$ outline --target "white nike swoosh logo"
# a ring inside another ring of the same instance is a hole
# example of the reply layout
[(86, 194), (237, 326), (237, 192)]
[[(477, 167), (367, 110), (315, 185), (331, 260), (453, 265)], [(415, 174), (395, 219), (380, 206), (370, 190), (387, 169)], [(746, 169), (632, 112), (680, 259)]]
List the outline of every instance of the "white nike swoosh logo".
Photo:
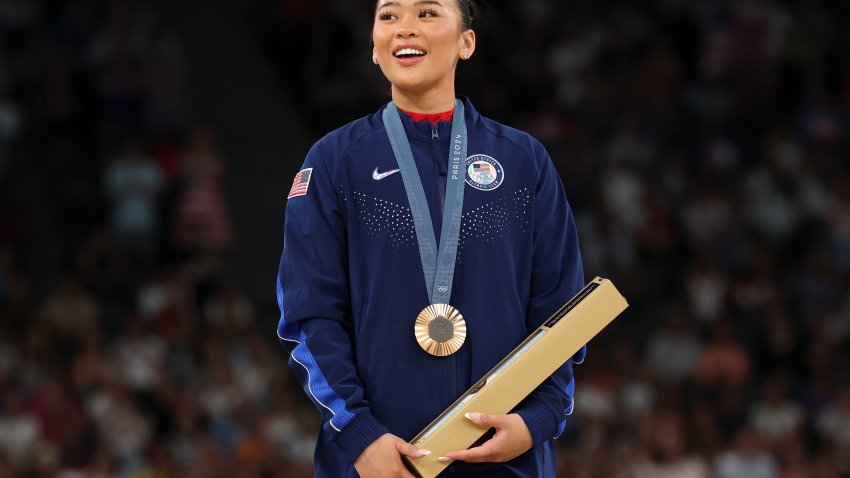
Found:
[(374, 171), (373, 170), (372, 178), (377, 181), (381, 180), (387, 177), (400, 171), (400, 169), (395, 169), (391, 170), (381, 173), (378, 172), (378, 168), (376, 167)]

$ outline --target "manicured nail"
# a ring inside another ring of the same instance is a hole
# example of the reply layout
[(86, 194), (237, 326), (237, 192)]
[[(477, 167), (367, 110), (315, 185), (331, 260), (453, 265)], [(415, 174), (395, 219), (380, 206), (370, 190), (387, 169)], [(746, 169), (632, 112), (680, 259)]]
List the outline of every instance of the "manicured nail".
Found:
[(480, 418), (480, 414), (478, 413), (466, 413), (465, 416), (468, 419), (472, 421), (478, 421)]
[(451, 460), (450, 458), (443, 456), (442, 456), (437, 459), (437, 460), (441, 462), (447, 462)]
[(419, 449), (417, 453), (419, 457), (430, 455), (431, 453), (431, 451), (426, 449)]

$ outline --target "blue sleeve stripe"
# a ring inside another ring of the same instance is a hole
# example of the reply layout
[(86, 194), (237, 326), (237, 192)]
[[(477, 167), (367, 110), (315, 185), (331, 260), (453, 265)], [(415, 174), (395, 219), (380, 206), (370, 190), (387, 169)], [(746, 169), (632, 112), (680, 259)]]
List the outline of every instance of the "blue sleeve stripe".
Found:
[(575, 381), (574, 376), (567, 386), (565, 390), (570, 401), (569, 407), (565, 411), (565, 416), (564, 420), (559, 423), (556, 433), (553, 438), (555, 439), (559, 438), (564, 431), (566, 427), (566, 416), (572, 415), (574, 408), (574, 401)]
[(570, 415), (573, 413), (575, 400), (574, 396), (575, 388), (575, 378), (573, 377), (569, 383), (566, 388), (566, 392), (569, 398), (570, 402), (568, 409), (564, 411), (566, 415)]
[(279, 339), (289, 342), (299, 343), (298, 336), (299, 336), (297, 327), (293, 325), (288, 325), (285, 320), (284, 305), (284, 299), (285, 297), (282, 285), (279, 276), (276, 283), (277, 299), (280, 311), (280, 319), (278, 325), (277, 332)]
[[(570, 399), (570, 403), (569, 407), (566, 411), (566, 415), (572, 415), (574, 407), (575, 384), (575, 380), (574, 375), (566, 388), (566, 393)], [(587, 346), (585, 345), (575, 354), (572, 360), (573, 365), (579, 365), (585, 361), (587, 353)]]
[(291, 354), (291, 358), (300, 364), (306, 369), (308, 374), (307, 381), (307, 387), (310, 394), (315, 400), (319, 404), (330, 411), (334, 416), (329, 422), (335, 430), (340, 431), (356, 417), (345, 408), (345, 401), (333, 391), (326, 379), (319, 369), (318, 365), (304, 343), (304, 335), (302, 332), (302, 342), (297, 345)]
[(277, 285), (277, 294), (279, 307), (281, 311), (281, 316), (278, 326), (277, 334), (279, 339), (297, 344), (291, 352), (290, 358), (303, 367), (307, 371), (306, 387), (309, 394), (315, 403), (328, 410), (333, 416), (329, 421), (330, 426), (339, 432), (356, 417), (345, 408), (345, 401), (333, 391), (306, 345), (306, 335), (294, 324), (286, 324), (284, 316), (284, 292), (278, 276)]

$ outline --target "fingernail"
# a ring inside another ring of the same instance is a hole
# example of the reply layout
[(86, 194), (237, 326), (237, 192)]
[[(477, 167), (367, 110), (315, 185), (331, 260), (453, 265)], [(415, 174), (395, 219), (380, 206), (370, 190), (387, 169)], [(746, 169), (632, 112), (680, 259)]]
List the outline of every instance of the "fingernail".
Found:
[(437, 459), (437, 460), (441, 462), (447, 462), (451, 460), (450, 458), (443, 456), (442, 456)]
[(480, 414), (478, 413), (466, 413), (465, 416), (468, 419), (472, 421), (478, 421), (480, 418)]
[(418, 456), (426, 456), (431, 454), (431, 451), (426, 449), (419, 449), (418, 452)]

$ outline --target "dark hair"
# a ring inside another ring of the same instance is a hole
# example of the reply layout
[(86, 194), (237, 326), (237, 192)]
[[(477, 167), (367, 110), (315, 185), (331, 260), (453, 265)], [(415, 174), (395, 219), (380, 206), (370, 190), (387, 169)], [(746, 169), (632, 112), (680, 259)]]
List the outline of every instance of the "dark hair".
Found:
[(472, 29), (473, 20), (479, 16), (480, 9), (477, 0), (455, 0), (461, 15), (463, 29), (464, 31)]
[(461, 13), (463, 29), (468, 30), (472, 28), (473, 19), (478, 16), (478, 6), (475, 0), (455, 0)]

